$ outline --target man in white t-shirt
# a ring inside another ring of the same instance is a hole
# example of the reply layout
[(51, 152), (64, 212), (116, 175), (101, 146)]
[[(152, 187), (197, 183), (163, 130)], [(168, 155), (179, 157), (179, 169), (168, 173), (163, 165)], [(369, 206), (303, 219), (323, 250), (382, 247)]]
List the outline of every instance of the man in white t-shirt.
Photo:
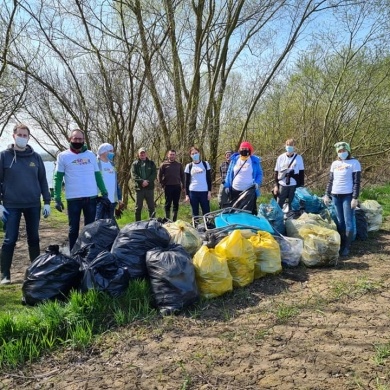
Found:
[(96, 212), (96, 219), (113, 219), (115, 210), (117, 204), (122, 205), (122, 195), (120, 187), (118, 184), (117, 173), (113, 160), (115, 155), (113, 145), (108, 143), (104, 143), (99, 146), (97, 155), (99, 168), (102, 175), (105, 186), (108, 192), (109, 203), (98, 201)]
[(84, 132), (79, 129), (76, 129), (71, 132), (70, 141), (70, 148), (58, 154), (57, 159), (55, 175), (55, 189), (54, 193), (55, 203), (55, 208), (61, 212), (65, 209), (61, 199), (62, 182), (65, 181), (65, 196), (67, 201), (69, 228), (69, 249), (72, 249), (78, 237), (80, 224), (81, 212), (83, 212), (84, 220), (84, 226), (95, 221), (98, 191), (98, 187), (103, 198), (107, 199), (108, 194), (101, 174), (95, 154), (88, 150), (85, 141)]
[(277, 197), (277, 202), (282, 209), (287, 198), (288, 200), (289, 210), (294, 197), (296, 187), (304, 187), (304, 165), (302, 156), (296, 153), (295, 152), (295, 143), (294, 139), (287, 139), (285, 146), (286, 152), (280, 155), (277, 159), (274, 171), (275, 173), (275, 185), (273, 191), (274, 196)]

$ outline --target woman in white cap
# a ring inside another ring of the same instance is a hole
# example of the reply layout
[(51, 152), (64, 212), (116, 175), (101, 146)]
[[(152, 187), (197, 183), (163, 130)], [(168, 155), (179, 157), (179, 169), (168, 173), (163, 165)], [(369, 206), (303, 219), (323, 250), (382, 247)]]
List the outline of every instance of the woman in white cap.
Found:
[(329, 180), (326, 189), (326, 193), (323, 199), (325, 204), (329, 206), (332, 200), (335, 208), (337, 219), (337, 225), (338, 231), (341, 237), (341, 241), (340, 256), (349, 256), (350, 247), (353, 240), (353, 222), (354, 214), (353, 210), (358, 206), (358, 198), (360, 190), (361, 172), (361, 166), (358, 160), (351, 156), (351, 149), (349, 144), (345, 142), (339, 142), (334, 145), (338, 156), (337, 160), (332, 163), (330, 170)]
[(114, 149), (112, 145), (108, 143), (104, 143), (99, 146), (97, 155), (98, 161), (98, 165), (102, 175), (105, 186), (108, 192), (108, 198), (110, 201), (109, 205), (102, 202), (98, 202), (96, 210), (96, 219), (113, 219), (115, 210), (118, 203), (122, 205), (122, 196), (120, 188), (118, 184), (117, 173), (113, 161), (114, 155)]

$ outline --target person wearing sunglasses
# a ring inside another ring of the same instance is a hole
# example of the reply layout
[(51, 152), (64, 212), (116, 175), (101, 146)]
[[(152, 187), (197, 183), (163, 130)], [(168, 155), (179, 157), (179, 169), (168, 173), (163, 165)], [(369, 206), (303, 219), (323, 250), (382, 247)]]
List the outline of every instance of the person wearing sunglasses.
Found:
[(358, 199), (360, 190), (361, 176), (361, 166), (358, 160), (351, 156), (351, 148), (349, 144), (345, 142), (337, 142), (334, 146), (336, 150), (337, 158), (331, 165), (329, 178), (325, 193), (323, 200), (326, 206), (330, 206), (333, 201), (337, 219), (337, 228), (341, 238), (340, 256), (349, 256), (350, 249), (354, 234), (353, 229), (354, 210), (358, 205)]

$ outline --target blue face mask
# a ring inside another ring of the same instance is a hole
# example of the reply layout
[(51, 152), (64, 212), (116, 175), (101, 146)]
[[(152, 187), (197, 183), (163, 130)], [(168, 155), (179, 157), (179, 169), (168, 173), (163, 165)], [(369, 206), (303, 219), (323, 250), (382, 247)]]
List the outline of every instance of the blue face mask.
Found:
[(108, 154), (107, 152), (107, 158), (112, 161), (114, 157), (115, 154), (113, 152), (109, 152)]
[(343, 160), (347, 159), (348, 155), (348, 152), (340, 152), (339, 154), (338, 152), (338, 157)]
[(200, 156), (199, 155), (198, 153), (191, 155), (191, 157), (194, 161), (198, 161)]
[(294, 146), (286, 146), (285, 148), (287, 153), (293, 153), (294, 151)]

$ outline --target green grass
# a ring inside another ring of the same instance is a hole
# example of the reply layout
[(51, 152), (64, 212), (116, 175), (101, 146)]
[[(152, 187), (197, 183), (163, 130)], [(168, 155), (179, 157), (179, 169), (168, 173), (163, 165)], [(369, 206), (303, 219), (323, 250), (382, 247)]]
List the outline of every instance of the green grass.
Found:
[[(94, 336), (114, 327), (121, 326), (136, 320), (148, 320), (156, 315), (156, 311), (151, 308), (151, 296), (149, 283), (142, 281), (131, 281), (128, 289), (124, 295), (118, 298), (113, 298), (104, 293), (93, 290), (83, 294), (75, 291), (71, 294), (68, 302), (49, 301), (32, 308), (20, 310), (18, 313), (0, 312), (0, 368), (7, 367), (15, 367), (26, 362), (32, 362), (44, 353), (59, 347), (69, 347), (76, 350), (82, 350), (89, 346), (93, 340)], [(120, 317), (115, 313), (121, 312)]]
[(364, 188), (361, 192), (360, 197), (360, 201), (369, 200), (375, 200), (382, 206), (383, 210), (383, 217), (390, 216), (390, 184), (385, 186), (375, 186), (368, 188)]

